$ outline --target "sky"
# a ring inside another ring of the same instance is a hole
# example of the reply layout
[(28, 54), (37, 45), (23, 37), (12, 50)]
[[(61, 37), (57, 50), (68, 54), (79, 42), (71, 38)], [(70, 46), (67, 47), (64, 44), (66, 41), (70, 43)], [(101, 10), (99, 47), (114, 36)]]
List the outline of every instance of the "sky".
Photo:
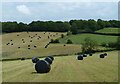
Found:
[(91, 19), (95, 19), (95, 20), (99, 19), (108, 20), (117, 20), (118, 18), (118, 3), (116, 2), (2, 2), (2, 21), (6, 22), (7, 21), (15, 21), (20, 22), (29, 23), (33, 21), (39, 21), (37, 20), (44, 21), (51, 21), (49, 20), (56, 21), (67, 21), (76, 19), (77, 20), (82, 19), (86, 20)]

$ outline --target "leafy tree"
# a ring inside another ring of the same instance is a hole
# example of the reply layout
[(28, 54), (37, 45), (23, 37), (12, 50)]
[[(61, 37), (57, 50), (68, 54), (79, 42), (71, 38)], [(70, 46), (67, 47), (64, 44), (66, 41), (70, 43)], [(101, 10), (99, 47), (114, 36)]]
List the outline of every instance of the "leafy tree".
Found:
[(73, 44), (73, 43), (69, 38), (67, 41), (67, 44)]
[(86, 39), (85, 37), (84, 43), (82, 45), (82, 52), (84, 53), (88, 53), (92, 52), (96, 49), (98, 44), (97, 43), (97, 42), (93, 40), (89, 37), (87, 37)]

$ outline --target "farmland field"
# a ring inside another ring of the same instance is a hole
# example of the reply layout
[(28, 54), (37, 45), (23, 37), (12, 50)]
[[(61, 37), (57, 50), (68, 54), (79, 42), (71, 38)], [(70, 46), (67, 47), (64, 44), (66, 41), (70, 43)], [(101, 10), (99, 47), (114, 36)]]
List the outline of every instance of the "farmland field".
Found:
[[(78, 62), (77, 57), (77, 55), (68, 56), (56, 57), (51, 66), (51, 70), (49, 73), (43, 74), (37, 74), (34, 68), (34, 65), (31, 60), (27, 60), (21, 61), (22, 60), (12, 61), (3, 61), (3, 82), (117, 82), (118, 80), (118, 51), (110, 51), (112, 52), (107, 52), (108, 54), (108, 56), (103, 59), (99, 58), (99, 54), (101, 54), (102, 53), (97, 53), (92, 56), (89, 56), (85, 58), (81, 61), (80, 59)], [(45, 58), (41, 58), (39, 59), (43, 59)]]
[(114, 36), (100, 35), (92, 34), (88, 33), (88, 34), (85, 33), (83, 34), (72, 35), (66, 36), (66, 37), (61, 39), (60, 37), (60, 42), (62, 43), (66, 43), (68, 39), (72, 40), (73, 43), (78, 44), (84, 43), (84, 39), (87, 37), (89, 37), (94, 40), (99, 44), (112, 42), (116, 42), (118, 38), (118, 36)]
[[(55, 39), (60, 37), (62, 35), (60, 34), (65, 34), (67, 33), (58, 33), (58, 35), (56, 35), (57, 34), (52, 32), (48, 32), (45, 34), (42, 32), (31, 32), (28, 34), (29, 33), (23, 32), (21, 33), (13, 33), (3, 34), (2, 37), (3, 38), (2, 43), (2, 56), (4, 59), (19, 58), (24, 57), (28, 58), (36, 56), (46, 56), (53, 55), (64, 54), (75, 53), (81, 51), (81, 45), (74, 44), (72, 45), (68, 45), (64, 46), (64, 44), (51, 44), (47, 47), (49, 48), (45, 48), (45, 45), (49, 42), (50, 42), (51, 39)], [(38, 34), (37, 36), (31, 39), (32, 38), (28, 37), (30, 36), (28, 35), (33, 36), (37, 33)], [(55, 36), (56, 37), (51, 36), (53, 37), (50, 37), (50, 39), (48, 39), (48, 34), (49, 36), (51, 35), (55, 35)], [(10, 45), (6, 45), (8, 42), (13, 43), (14, 43), (14, 45), (8, 44)], [(38, 40), (37, 37), (40, 36), (41, 36), (41, 39)], [(29, 44), (31, 49), (28, 49), (28, 46)], [(34, 45), (37, 45), (37, 48), (34, 48)], [(22, 42), (22, 39), (24, 39), (25, 43)], [(32, 42), (30, 42), (30, 40), (34, 41)], [(18, 34), (19, 36), (16, 35)], [(14, 41), (9, 41), (12, 40)], [(19, 47), (21, 48), (18, 48)]]
[(112, 34), (120, 34), (119, 30), (120, 32), (120, 28), (105, 28), (97, 31), (95, 32), (99, 33), (103, 33)]

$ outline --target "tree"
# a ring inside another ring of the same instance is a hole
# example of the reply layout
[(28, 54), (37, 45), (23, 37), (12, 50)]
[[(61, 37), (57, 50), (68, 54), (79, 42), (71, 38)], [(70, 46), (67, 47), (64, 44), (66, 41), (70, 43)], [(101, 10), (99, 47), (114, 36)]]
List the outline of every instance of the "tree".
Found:
[(61, 38), (64, 38), (65, 37), (64, 34), (61, 34)]
[(73, 43), (69, 38), (67, 41), (67, 44), (73, 44)]
[(87, 37), (86, 39), (85, 37), (84, 43), (82, 45), (82, 52), (85, 53), (90, 53), (94, 51), (97, 47), (97, 42), (93, 40), (89, 37)]
[(72, 34), (78, 34), (78, 31), (77, 26), (74, 22), (72, 26), (71, 25), (71, 30)]

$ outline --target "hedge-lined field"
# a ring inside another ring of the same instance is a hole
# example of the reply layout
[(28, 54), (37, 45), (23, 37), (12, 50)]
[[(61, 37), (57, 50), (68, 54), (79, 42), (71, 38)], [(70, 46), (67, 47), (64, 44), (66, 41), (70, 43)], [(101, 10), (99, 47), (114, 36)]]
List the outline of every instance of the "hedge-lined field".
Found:
[(120, 32), (120, 28), (105, 28), (97, 31), (95, 32), (100, 33), (113, 34), (120, 34), (119, 30)]
[(93, 34), (87, 33), (81, 33), (83, 34), (72, 35), (66, 36), (66, 37), (61, 39), (60, 37), (60, 42), (62, 43), (66, 43), (69, 38), (73, 43), (78, 44), (84, 43), (84, 39), (87, 37), (89, 37), (97, 42), (99, 45), (103, 43), (116, 42), (118, 38), (118, 36), (114, 36), (102, 35)]
[[(85, 58), (81, 61), (80, 59), (78, 62), (77, 57), (77, 55), (69, 56), (55, 57), (55, 61), (54, 59), (52, 66), (51, 64), (51, 71), (48, 73), (44, 74), (40, 74), (36, 73), (35, 68), (34, 70), (34, 65), (31, 60), (27, 60), (21, 61), (22, 60), (12, 61), (4, 61), (2, 65), (3, 65), (3, 82), (117, 82), (118, 80), (118, 51), (110, 51), (112, 52), (107, 52), (108, 56), (104, 58), (103, 59), (99, 58), (99, 54), (101, 54), (102, 53), (97, 53), (92, 56), (89, 56)], [(45, 58), (40, 58), (43, 59)]]

